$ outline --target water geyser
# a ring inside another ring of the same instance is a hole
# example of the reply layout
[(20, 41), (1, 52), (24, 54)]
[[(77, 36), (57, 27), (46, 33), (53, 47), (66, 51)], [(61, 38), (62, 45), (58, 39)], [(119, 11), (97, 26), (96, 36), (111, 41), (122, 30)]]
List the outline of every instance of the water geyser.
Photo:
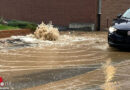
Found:
[(38, 39), (45, 40), (55, 41), (56, 40), (59, 38), (59, 32), (58, 28), (53, 27), (53, 25), (51, 24), (47, 24), (46, 26), (46, 24), (42, 22), (39, 26), (38, 24), (38, 28), (37, 26), (35, 33), (34, 31), (34, 37)]

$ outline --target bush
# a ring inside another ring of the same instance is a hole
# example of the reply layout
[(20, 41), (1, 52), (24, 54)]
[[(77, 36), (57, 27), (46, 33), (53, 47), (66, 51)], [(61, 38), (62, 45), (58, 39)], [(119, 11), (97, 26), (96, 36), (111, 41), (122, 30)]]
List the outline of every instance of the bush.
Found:
[(33, 30), (35, 30), (37, 26), (37, 24), (35, 23), (23, 21), (15, 20), (11, 20), (9, 21), (8, 22), (8, 26), (19, 27), (20, 28), (24, 28), (22, 29), (27, 28)]

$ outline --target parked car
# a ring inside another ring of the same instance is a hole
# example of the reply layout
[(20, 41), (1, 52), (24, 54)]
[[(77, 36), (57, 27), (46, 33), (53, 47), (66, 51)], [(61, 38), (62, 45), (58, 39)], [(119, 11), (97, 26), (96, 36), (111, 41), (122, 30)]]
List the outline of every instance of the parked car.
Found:
[(130, 9), (129, 9), (123, 14), (118, 15), (116, 19), (113, 20), (113, 24), (109, 29), (108, 38), (108, 42), (109, 46), (120, 47), (128, 47), (129, 49), (130, 45)]

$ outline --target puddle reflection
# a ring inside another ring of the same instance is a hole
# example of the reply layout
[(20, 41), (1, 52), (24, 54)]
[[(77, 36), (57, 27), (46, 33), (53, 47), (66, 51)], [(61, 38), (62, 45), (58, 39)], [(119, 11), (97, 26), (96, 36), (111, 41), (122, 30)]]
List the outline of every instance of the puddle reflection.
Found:
[(120, 90), (120, 88), (118, 86), (118, 82), (114, 81), (114, 79), (116, 72), (117, 68), (116, 68), (112, 65), (112, 61), (110, 57), (106, 62), (103, 67), (105, 76), (105, 82), (103, 86), (101, 87), (105, 90)]

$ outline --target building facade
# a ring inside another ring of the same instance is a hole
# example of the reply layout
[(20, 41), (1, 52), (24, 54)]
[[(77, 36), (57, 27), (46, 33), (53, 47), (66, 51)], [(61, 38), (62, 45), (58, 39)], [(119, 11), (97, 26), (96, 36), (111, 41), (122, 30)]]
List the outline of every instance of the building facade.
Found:
[[(63, 26), (67, 26), (71, 23), (94, 23), (97, 29), (98, 18), (97, 13), (98, 15), (98, 0), (0, 0), (0, 17), (4, 17), (6, 19), (14, 19), (30, 21), (39, 23), (43, 21), (46, 23), (47, 23), (50, 21), (54, 22), (53, 23), (53, 24)], [(102, 4), (101, 25), (101, 30), (103, 30), (111, 25), (112, 19), (116, 17), (119, 13), (123, 13), (124, 11), (130, 7), (130, 0), (102, 0)]]
[(78, 23), (94, 23), (96, 26), (97, 20), (97, 0), (0, 0), (0, 16), (5, 18), (8, 19), (14, 19), (30, 21), (37, 22), (39, 23), (43, 21), (47, 23), (47, 22), (52, 21), (53, 23), (54, 24), (63, 26), (67, 26), (71, 23), (77, 22)]
[(109, 28), (107, 27), (111, 26), (111, 23), (113, 19), (117, 17), (118, 14), (123, 13), (129, 8), (130, 8), (130, 0), (102, 0), (102, 8), (101, 23), (101, 28), (104, 29)]

